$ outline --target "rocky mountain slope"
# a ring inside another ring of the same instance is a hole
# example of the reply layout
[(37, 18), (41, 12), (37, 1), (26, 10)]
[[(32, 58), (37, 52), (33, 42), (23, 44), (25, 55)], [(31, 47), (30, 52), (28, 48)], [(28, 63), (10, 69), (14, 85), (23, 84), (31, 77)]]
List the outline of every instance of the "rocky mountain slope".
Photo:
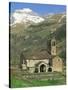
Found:
[[(58, 55), (62, 58), (63, 58), (65, 64), (66, 58), (66, 16), (63, 12), (63, 14), (56, 14), (49, 16), (44, 19), (39, 19), (35, 18), (33, 19), (38, 19), (35, 21), (39, 22), (37, 23), (31, 20), (31, 22), (29, 26), (27, 27), (27, 24), (25, 24), (25, 27), (23, 23), (20, 23), (23, 22), (27, 19), (24, 19), (24, 21), (22, 17), (22, 21), (20, 19), (19, 23), (17, 23), (18, 21), (17, 22), (18, 18), (15, 22), (14, 20), (14, 24), (16, 24), (16, 26), (10, 26), (10, 52), (11, 56), (10, 54), (11, 63), (14, 64), (19, 64), (20, 56), (20, 55), (22, 51), (25, 57), (26, 58), (31, 56), (35, 54), (35, 53), (39, 53), (43, 51), (47, 51), (50, 52), (49, 48), (50, 46), (48, 45), (49, 41), (53, 38), (51, 37), (56, 37), (57, 45), (57, 55)], [(40, 23), (38, 20), (41, 20)], [(29, 10), (29, 12), (33, 12), (31, 11)], [(18, 13), (24, 12), (22, 11)], [(17, 10), (16, 12), (18, 12)], [(26, 26), (27, 28), (25, 28)], [(27, 13), (27, 10), (26, 11)]]

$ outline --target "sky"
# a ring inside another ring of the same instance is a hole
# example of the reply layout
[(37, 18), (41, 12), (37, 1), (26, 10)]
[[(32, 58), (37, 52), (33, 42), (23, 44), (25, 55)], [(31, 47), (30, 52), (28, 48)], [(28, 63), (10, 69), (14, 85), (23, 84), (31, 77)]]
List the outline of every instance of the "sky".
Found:
[(29, 3), (25, 3), (21, 2), (23, 3), (15, 2), (10, 2), (9, 5), (9, 12), (11, 12), (11, 13), (18, 9), (29, 8), (33, 10), (35, 12), (41, 15), (44, 15), (50, 13), (61, 13), (66, 12), (66, 6), (64, 5), (57, 5), (47, 4), (43, 4)]

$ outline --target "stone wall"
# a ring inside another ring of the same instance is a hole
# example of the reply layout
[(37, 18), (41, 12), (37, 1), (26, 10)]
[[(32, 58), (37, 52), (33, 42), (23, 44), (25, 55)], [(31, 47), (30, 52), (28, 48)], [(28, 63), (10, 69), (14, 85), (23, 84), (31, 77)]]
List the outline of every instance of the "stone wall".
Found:
[(54, 71), (61, 72), (63, 71), (63, 63), (62, 59), (58, 56), (57, 56), (53, 58), (52, 63), (52, 67), (53, 71), (52, 69), (53, 73)]
[[(48, 59), (44, 59), (42, 60), (27, 60), (27, 67), (29, 68), (29, 72), (32, 73), (34, 73), (36, 68), (38, 69), (38, 73), (40, 73), (40, 67), (43, 63), (46, 67), (46, 73), (48, 71), (48, 67), (49, 61)], [(37, 65), (37, 66), (36, 67), (36, 65)]]
[(43, 62), (47, 64), (49, 63), (49, 60), (48, 59), (45, 59), (41, 60), (27, 60), (27, 67), (35, 67), (35, 63), (36, 64), (40, 62)]

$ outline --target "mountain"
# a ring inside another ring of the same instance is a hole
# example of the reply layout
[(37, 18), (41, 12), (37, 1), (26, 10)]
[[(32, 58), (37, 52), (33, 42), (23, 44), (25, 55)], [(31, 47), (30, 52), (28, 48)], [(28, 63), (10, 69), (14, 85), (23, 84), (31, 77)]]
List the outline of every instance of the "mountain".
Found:
[(11, 19), (10, 17), (11, 21), (11, 23), (10, 21), (11, 25), (20, 24), (20, 23), (22, 24), (26, 24), (29, 23), (27, 24), (32, 23), (39, 23), (45, 20), (43, 19), (45, 18), (43, 18), (36, 13), (32, 11), (32, 10), (28, 8), (23, 8), (25, 9), (21, 9), (17, 10), (11, 14)]
[[(54, 14), (50, 16), (47, 16), (47, 19), (46, 16), (44, 21), (39, 23), (35, 23), (35, 24), (33, 23), (26, 28), (22, 28), (24, 27), (24, 25), (20, 23), (15, 25), (17, 26), (15, 27), (11, 26), (10, 31), (10, 54), (11, 64), (19, 64), (20, 60), (20, 55), (22, 51), (23, 53), (25, 57), (26, 58), (31, 57), (31, 56), (36, 54), (34, 53), (40, 53), (46, 51), (48, 51), (50, 53), (49, 47), (50, 49), (49, 43), (53, 36), (54, 37), (56, 38), (57, 54), (58, 55), (61, 57), (65, 64), (66, 60), (66, 14), (64, 13), (62, 14)], [(27, 24), (26, 25), (27, 27)]]

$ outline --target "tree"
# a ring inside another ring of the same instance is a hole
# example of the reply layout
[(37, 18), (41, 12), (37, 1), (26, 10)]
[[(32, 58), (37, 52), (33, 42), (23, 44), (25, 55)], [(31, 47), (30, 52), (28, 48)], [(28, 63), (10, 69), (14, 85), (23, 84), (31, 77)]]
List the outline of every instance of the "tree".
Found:
[(26, 64), (26, 59), (23, 53), (24, 52), (21, 52), (20, 57), (20, 69), (22, 69), (22, 64)]

